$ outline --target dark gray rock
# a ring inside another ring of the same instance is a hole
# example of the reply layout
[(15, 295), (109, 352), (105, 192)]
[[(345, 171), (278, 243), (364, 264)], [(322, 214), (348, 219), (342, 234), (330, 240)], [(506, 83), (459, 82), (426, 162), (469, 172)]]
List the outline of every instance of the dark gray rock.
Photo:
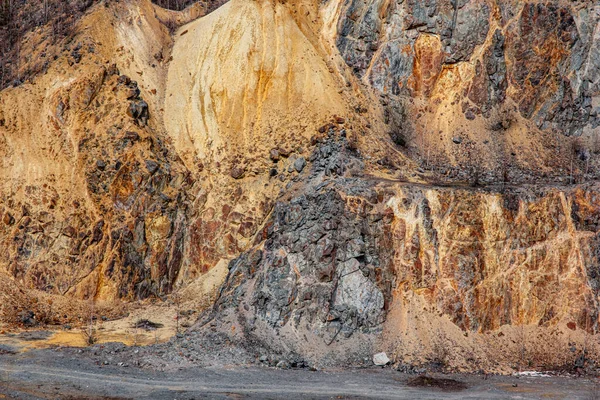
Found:
[(303, 170), (306, 164), (306, 160), (302, 157), (300, 157), (294, 161), (294, 168), (299, 174)]
[(135, 100), (131, 101), (128, 110), (128, 115), (134, 119), (140, 126), (146, 126), (149, 119), (150, 118), (149, 113), (148, 104), (144, 100), (138, 99), (140, 100)]
[(19, 320), (24, 326), (28, 326), (29, 327), (38, 325), (38, 321), (36, 320), (34, 312), (29, 310), (25, 310), (27, 311), (22, 311), (18, 313)]
[[(294, 342), (304, 333), (318, 336), (325, 344), (342, 343), (355, 335), (364, 335), (366, 343), (379, 332), (386, 315), (386, 304), (390, 301), (393, 275), (388, 259), (381, 259), (381, 248), (376, 245), (383, 241), (385, 221), (381, 215), (357, 214), (347, 208), (345, 202), (335, 189), (324, 189), (323, 184), (316, 187), (288, 202), (277, 203), (266, 229), (266, 241), (230, 262), (228, 275), (213, 310), (200, 319), (208, 321), (213, 318), (217, 321), (216, 326), (221, 326), (221, 321), (230, 316), (241, 323), (244, 336), (243, 342), (276, 352), (282, 347), (296, 348)], [(375, 198), (359, 186), (354, 186), (354, 194)], [(295, 331), (294, 339), (280, 336), (280, 329)], [(302, 349), (297, 350), (303, 359)], [(222, 327), (231, 327), (226, 322)]]
[[(409, 0), (344, 0), (339, 21), (336, 44), (346, 63), (358, 77), (364, 78), (376, 89), (385, 94), (415, 96), (429, 93), (423, 90), (423, 71), (419, 71), (419, 52), (416, 45), (419, 38), (428, 35), (440, 44), (438, 75), (447, 66), (460, 62), (469, 61), (475, 64), (475, 73), (464, 96), (470, 100), (470, 106), (462, 108), (468, 120), (472, 120), (479, 114), (489, 117), (493, 109), (504, 104), (509, 92), (516, 94), (512, 100), (518, 104), (518, 112), (524, 117), (534, 121), (540, 129), (578, 136), (588, 127), (597, 128), (600, 124), (598, 101), (600, 94), (600, 41), (595, 39), (600, 22), (597, 9), (588, 7), (577, 8), (562, 4), (533, 2), (526, 3), (503, 1), (498, 2), (499, 13), (493, 13), (487, 0), (433, 0), (429, 1)], [(497, 23), (500, 28), (493, 32), (492, 40), (486, 43), (491, 23)], [(486, 46), (480, 59), (473, 59), (477, 46)], [(514, 61), (507, 64), (507, 58)]]

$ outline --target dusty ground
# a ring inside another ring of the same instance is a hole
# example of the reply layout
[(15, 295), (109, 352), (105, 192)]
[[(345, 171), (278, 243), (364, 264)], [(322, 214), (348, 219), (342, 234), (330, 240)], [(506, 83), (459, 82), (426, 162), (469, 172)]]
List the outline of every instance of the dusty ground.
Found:
[(432, 382), (414, 375), (403, 374), (391, 369), (368, 368), (355, 370), (337, 371), (282, 370), (264, 367), (237, 367), (187, 368), (165, 373), (115, 365), (98, 365), (92, 362), (89, 357), (75, 357), (56, 350), (37, 350), (18, 355), (0, 355), (0, 398), (29, 399), (114, 399), (118, 398), (155, 399), (280, 399), (441, 399), (598, 399), (598, 384), (591, 380), (565, 377), (487, 376), (479, 375), (434, 375), (438, 379), (452, 379), (458, 382), (445, 389), (430, 387), (413, 386), (415, 382)]
[[(99, 315), (94, 320), (92, 326), (94, 341), (98, 344), (118, 342), (130, 346), (164, 343), (174, 336), (178, 331), (183, 332), (194, 322), (198, 313), (186, 307), (187, 303), (178, 306), (167, 303), (157, 303), (133, 308), (126, 317), (112, 320), (105, 320)], [(4, 346), (19, 352), (34, 349), (54, 348), (67, 346), (82, 347), (88, 346), (86, 332), (90, 327), (89, 323), (75, 326), (65, 325), (60, 326), (52, 325), (26, 329), (15, 328), (1, 331), (0, 336), (0, 348)], [(143, 323), (148, 320), (151, 324)]]
[[(44, 294), (40, 297), (32, 297), (38, 307), (34, 308), (36, 315), (50, 315), (32, 327), (24, 327), (9, 320), (0, 318), (0, 349), (4, 346), (19, 352), (34, 349), (54, 348), (68, 346), (87, 347), (85, 331), (90, 329), (90, 317), (92, 317), (92, 328), (95, 344), (116, 342), (131, 346), (156, 344), (166, 342), (178, 332), (184, 332), (195, 323), (200, 312), (208, 307), (214, 299), (219, 285), (227, 271), (226, 264), (221, 264), (190, 285), (162, 301), (155, 299), (150, 299), (129, 304), (120, 304), (81, 302), (68, 302), (63, 299)], [(10, 285), (3, 285), (0, 279), (0, 289), (9, 289)], [(142, 321), (149, 321), (157, 326), (149, 326)], [(64, 314), (69, 318), (60, 318)], [(20, 317), (13, 312), (16, 318)]]

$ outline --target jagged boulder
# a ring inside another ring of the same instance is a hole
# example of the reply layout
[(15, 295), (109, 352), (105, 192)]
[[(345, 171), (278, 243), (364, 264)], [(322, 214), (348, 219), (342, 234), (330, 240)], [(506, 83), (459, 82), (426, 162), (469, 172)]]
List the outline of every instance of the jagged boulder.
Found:
[[(230, 263), (228, 275), (215, 306), (204, 318), (228, 327), (233, 320), (237, 325), (245, 343), (257, 343), (273, 351), (291, 346), (296, 353), (315, 361), (366, 357), (370, 342), (380, 331), (386, 316), (386, 305), (390, 301), (393, 274), (388, 264), (376, 247), (383, 234), (384, 217), (365, 203), (357, 211), (335, 190), (316, 190), (312, 189), (290, 201), (276, 204), (272, 219), (265, 229), (266, 240)], [(339, 341), (343, 342), (351, 339), (358, 335), (363, 345), (348, 354), (332, 355)], [(313, 342), (317, 342), (316, 348), (332, 346), (323, 354), (314, 354)], [(295, 337), (305, 337), (298, 343)]]

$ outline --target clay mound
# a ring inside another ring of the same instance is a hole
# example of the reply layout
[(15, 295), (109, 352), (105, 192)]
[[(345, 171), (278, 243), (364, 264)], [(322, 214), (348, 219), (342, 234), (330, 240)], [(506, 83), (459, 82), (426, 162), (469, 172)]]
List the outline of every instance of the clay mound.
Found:
[[(196, 169), (198, 162), (222, 161), (227, 157), (243, 156), (250, 164), (254, 155), (268, 153), (270, 148), (287, 143), (293, 147), (304, 145), (318, 123), (336, 114), (344, 114), (344, 103), (338, 92), (338, 86), (323, 60), (299, 28), (286, 5), (270, 1), (233, 0), (208, 16), (182, 27), (178, 32), (168, 76), (165, 106), (165, 125), (176, 147), (190, 169)], [(269, 161), (264, 156), (258, 163)]]

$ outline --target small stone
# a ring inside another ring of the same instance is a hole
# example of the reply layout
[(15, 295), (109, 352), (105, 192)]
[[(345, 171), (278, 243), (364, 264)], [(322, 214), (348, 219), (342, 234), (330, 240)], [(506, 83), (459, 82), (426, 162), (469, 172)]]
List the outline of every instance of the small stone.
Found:
[(134, 119), (138, 125), (142, 126), (146, 125), (150, 116), (149, 115), (148, 104), (143, 100), (132, 100), (127, 110), (127, 115)]
[(290, 364), (286, 361), (284, 360), (280, 360), (276, 365), (277, 368), (284, 369), (288, 369), (290, 368)]
[(341, 117), (336, 117), (336, 123), (340, 125), (344, 124), (346, 122), (345, 118)]
[(136, 141), (140, 138), (138, 133), (131, 131), (126, 131), (123, 137), (125, 140)]
[(126, 97), (129, 101), (130, 100), (137, 98), (140, 95), (140, 91), (138, 87), (132, 88), (128, 87), (126, 90)]
[(26, 326), (35, 326), (37, 323), (34, 312), (29, 310), (27, 310), (19, 313), (18, 314), (19, 319), (22, 324)]
[(280, 154), (278, 149), (272, 149), (270, 152), (270, 159), (274, 162), (278, 162), (280, 158)]
[(119, 75), (119, 71), (117, 66), (113, 62), (107, 70), (107, 74), (108, 76), (115, 75)]
[(230, 174), (232, 178), (236, 179), (240, 179), (244, 177), (245, 173), (245, 168), (240, 166), (234, 166), (231, 170)]
[(453, 137), (452, 141), (456, 144), (461, 144), (462, 142), (462, 138), (458, 137)]
[(268, 360), (268, 356), (264, 355), (260, 357), (259, 360), (261, 362), (267, 362)]
[(96, 163), (96, 165), (97, 169), (102, 170), (104, 170), (106, 167), (106, 162), (105, 162), (102, 160), (98, 160)]
[(304, 168), (306, 164), (305, 158), (301, 157), (297, 159), (296, 159), (294, 163), (294, 167), (297, 172), (300, 173)]
[(373, 362), (374, 364), (379, 366), (383, 366), (387, 365), (390, 361), (385, 352), (380, 352), (382, 353), (378, 353), (373, 356)]
[[(131, 81), (129, 77), (125, 75), (121, 75), (120, 77), (119, 75), (118, 82), (119, 84), (128, 85)], [(116, 68), (116, 65), (115, 66)]]
[(15, 219), (14, 218), (10, 213), (5, 213), (3, 217), (3, 221), (5, 225), (12, 225), (15, 223)]
[(272, 168), (271, 170), (270, 168), (269, 176), (272, 177), (276, 176), (278, 173), (278, 172), (276, 168)]
[(291, 153), (291, 151), (286, 149), (282, 147), (280, 147), (277, 149), (281, 157), (288, 158)]

